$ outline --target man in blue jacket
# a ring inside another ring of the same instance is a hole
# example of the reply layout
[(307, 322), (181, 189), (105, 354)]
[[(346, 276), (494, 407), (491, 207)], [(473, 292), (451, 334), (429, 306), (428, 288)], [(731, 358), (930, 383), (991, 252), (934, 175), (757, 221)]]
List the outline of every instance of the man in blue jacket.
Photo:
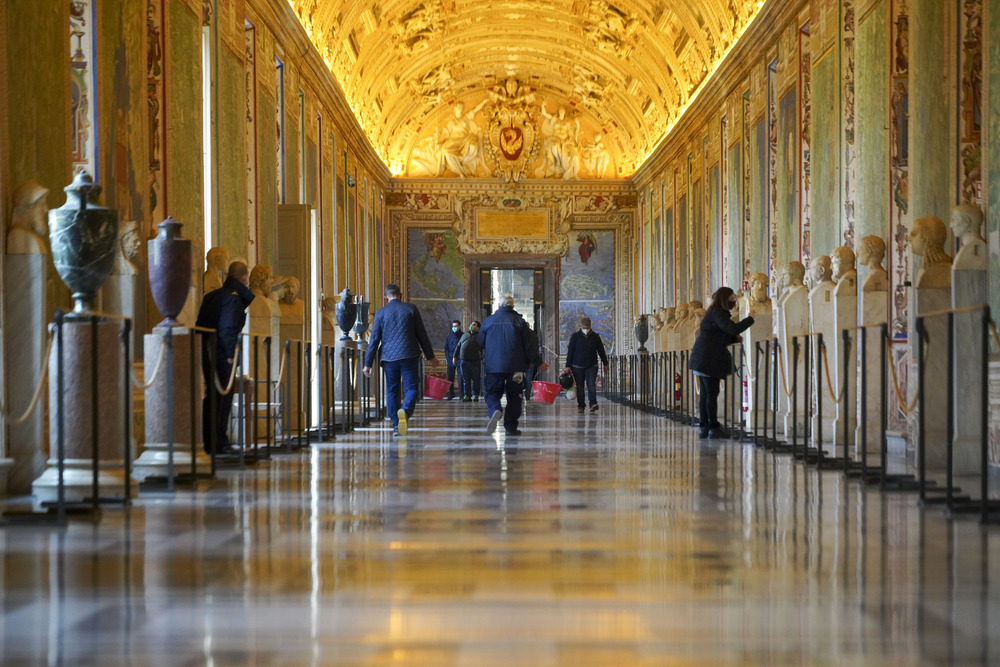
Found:
[[(479, 344), (483, 350), (485, 373), (485, 396), (489, 417), (487, 433), (494, 433), (499, 422), (503, 418), (506, 435), (522, 435), (517, 425), (522, 412), (522, 396), (525, 370), (529, 361), (536, 364), (542, 373), (549, 367), (538, 355), (537, 345), (529, 345), (528, 328), (522, 317), (515, 311), (513, 297), (504, 295), (497, 310), (483, 322), (478, 337)], [(507, 407), (505, 411), (501, 406), (501, 398), (505, 392), (507, 396)]]
[(601, 336), (592, 330), (590, 317), (582, 317), (580, 321), (581, 328), (572, 334), (568, 343), (566, 359), (566, 366), (572, 370), (575, 379), (578, 408), (578, 413), (583, 414), (586, 408), (584, 393), (585, 386), (588, 394), (591, 412), (598, 412), (596, 389), (597, 363), (599, 358), (606, 372), (608, 368), (608, 360)]
[[(405, 436), (407, 431), (407, 420), (412, 417), (420, 385), (419, 360), (421, 348), (427, 360), (433, 360), (435, 356), (417, 306), (403, 302), (399, 285), (392, 283), (385, 286), (386, 305), (377, 311), (373, 320), (363, 372), (369, 377), (376, 354), (381, 350), (381, 365), (385, 374), (386, 408), (392, 422), (394, 436)], [(400, 383), (402, 379), (404, 395), (400, 403)]]
[[(211, 455), (210, 436), (214, 428), (217, 454), (230, 455), (236, 452), (228, 441), (227, 431), (234, 395), (232, 388), (228, 393), (219, 393), (215, 382), (224, 387), (228, 384), (235, 361), (236, 349), (246, 318), (246, 309), (255, 297), (247, 286), (249, 273), (246, 263), (237, 261), (230, 264), (226, 280), (221, 287), (206, 294), (202, 302), (196, 323), (200, 327), (216, 329), (216, 344), (214, 369), (211, 359), (211, 351), (207, 345), (202, 345), (202, 366), (206, 389), (203, 405), (203, 433), (205, 450)], [(210, 393), (215, 393), (215, 415), (210, 412)]]
[(448, 392), (446, 396), (446, 400), (452, 400), (454, 397), (454, 382), (458, 365), (454, 360), (459, 343), (463, 336), (461, 322), (454, 319), (451, 323), (451, 328), (444, 345), (444, 356), (447, 366), (447, 379), (450, 384)]

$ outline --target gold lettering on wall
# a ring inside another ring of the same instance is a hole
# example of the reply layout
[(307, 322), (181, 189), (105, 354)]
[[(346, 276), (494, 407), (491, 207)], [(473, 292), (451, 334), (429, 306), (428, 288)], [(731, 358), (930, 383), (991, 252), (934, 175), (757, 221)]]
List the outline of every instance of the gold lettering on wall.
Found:
[(544, 239), (548, 237), (548, 211), (503, 211), (479, 210), (476, 216), (476, 237), (481, 239), (496, 238), (515, 238)]

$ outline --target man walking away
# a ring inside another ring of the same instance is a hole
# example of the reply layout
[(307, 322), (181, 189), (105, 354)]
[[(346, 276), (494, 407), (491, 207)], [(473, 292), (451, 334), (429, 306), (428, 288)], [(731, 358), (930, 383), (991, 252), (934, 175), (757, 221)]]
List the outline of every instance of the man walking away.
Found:
[(584, 393), (584, 387), (586, 386), (591, 412), (598, 412), (596, 389), (597, 364), (598, 356), (606, 373), (608, 369), (608, 361), (603, 342), (600, 335), (591, 329), (591, 319), (583, 316), (580, 321), (581, 328), (572, 334), (569, 341), (566, 359), (566, 366), (572, 370), (577, 385), (577, 395), (578, 413), (583, 414), (586, 408)]
[[(526, 334), (528, 328), (523, 319), (514, 309), (513, 296), (503, 296), (496, 312), (485, 320), (478, 336), (478, 341), (483, 350), (485, 371), (485, 397), (490, 417), (486, 433), (494, 433), (501, 418), (507, 435), (522, 435), (517, 425), (522, 412), (522, 395), (525, 370), (529, 361), (537, 364), (539, 371), (544, 372), (549, 366), (538, 356), (537, 343), (532, 350)], [(507, 407), (505, 411), (501, 406), (501, 398), (505, 392), (507, 396)]]
[(447, 366), (446, 376), (449, 383), (449, 389), (445, 400), (452, 400), (454, 397), (454, 384), (457, 366), (454, 360), (457, 347), (462, 337), (461, 322), (455, 319), (451, 323), (451, 329), (446, 339), (444, 346), (444, 355)]
[[(222, 286), (206, 294), (199, 310), (195, 326), (216, 329), (215, 365), (211, 361), (211, 351), (208, 345), (202, 345), (202, 366), (206, 389), (203, 406), (203, 427), (204, 449), (211, 455), (210, 436), (214, 429), (216, 452), (221, 455), (231, 455), (237, 453), (228, 440), (227, 431), (234, 395), (232, 388), (228, 393), (218, 393), (215, 377), (224, 388), (229, 382), (235, 361), (235, 352), (246, 318), (246, 309), (255, 297), (247, 286), (249, 273), (246, 263), (236, 261), (229, 265), (226, 279)], [(210, 412), (210, 396), (214, 392), (215, 415)]]
[(460, 384), (462, 391), (462, 402), (479, 401), (481, 390), (482, 350), (478, 343), (479, 321), (473, 321), (468, 330), (462, 337), (456, 350), (454, 362), (459, 365), (460, 375)]
[[(406, 436), (408, 419), (412, 417), (420, 385), (419, 360), (421, 349), (428, 361), (436, 358), (417, 307), (401, 301), (401, 291), (398, 284), (391, 283), (385, 286), (386, 304), (376, 312), (371, 329), (363, 373), (369, 377), (376, 354), (381, 350), (381, 365), (385, 374), (386, 408), (393, 426), (393, 436)], [(404, 395), (400, 402), (400, 384), (402, 380)]]

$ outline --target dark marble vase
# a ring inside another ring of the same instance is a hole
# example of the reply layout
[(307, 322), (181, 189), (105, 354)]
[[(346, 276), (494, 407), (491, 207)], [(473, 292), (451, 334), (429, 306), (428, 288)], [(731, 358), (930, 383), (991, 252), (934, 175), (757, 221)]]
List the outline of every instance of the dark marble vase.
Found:
[(335, 313), (338, 325), (342, 329), (343, 335), (340, 340), (350, 340), (349, 333), (354, 325), (357, 315), (357, 305), (354, 300), (355, 296), (351, 292), (348, 286), (340, 294), (340, 301), (336, 306)]
[(192, 244), (190, 239), (180, 237), (181, 224), (170, 216), (157, 225), (159, 232), (156, 237), (148, 241), (148, 271), (150, 288), (155, 304), (165, 319), (156, 326), (175, 326), (180, 323), (175, 319), (181, 312), (187, 299), (190, 287), (192, 267)]
[(67, 194), (67, 199), (63, 207), (49, 211), (49, 233), (52, 258), (58, 274), (71, 291), (74, 301), (74, 314), (93, 313), (95, 295), (107, 278), (115, 261), (119, 236), (117, 211), (103, 207), (95, 202), (101, 189), (85, 171), (80, 171), (69, 186), (63, 189)]
[(367, 331), (369, 326), (369, 316), (370, 302), (363, 301), (356, 304), (357, 310), (356, 321), (353, 328), (354, 332), (358, 335), (359, 339), (362, 338)]
[(640, 345), (638, 351), (641, 353), (646, 352), (645, 343), (648, 339), (649, 332), (648, 327), (648, 315), (643, 314), (638, 317), (634, 327), (634, 333)]

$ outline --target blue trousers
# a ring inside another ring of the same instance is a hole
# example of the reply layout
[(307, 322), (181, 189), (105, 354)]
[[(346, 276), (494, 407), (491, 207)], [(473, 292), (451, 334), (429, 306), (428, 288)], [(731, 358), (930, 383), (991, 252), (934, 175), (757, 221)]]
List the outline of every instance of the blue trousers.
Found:
[(596, 385), (596, 381), (598, 366), (583, 367), (573, 366), (572, 371), (576, 382), (577, 398), (578, 407), (585, 407), (584, 389), (586, 388), (590, 406), (597, 405)]
[[(507, 406), (503, 416), (503, 422), (506, 430), (512, 430), (517, 429), (519, 419), (522, 413), (523, 405), (522, 397), (523, 387), (523, 373), (493, 373), (487, 372), (485, 376), (485, 399), (490, 416), (501, 407), (501, 398), (505, 392), (507, 396)], [(522, 379), (515, 381), (515, 375)]]
[[(383, 362), (382, 366), (385, 377), (386, 399), (387, 411), (394, 428), (398, 425), (397, 411), (402, 407), (408, 419), (412, 416), (420, 387), (419, 356), (407, 359)], [(400, 402), (400, 385), (402, 381), (403, 397)]]

